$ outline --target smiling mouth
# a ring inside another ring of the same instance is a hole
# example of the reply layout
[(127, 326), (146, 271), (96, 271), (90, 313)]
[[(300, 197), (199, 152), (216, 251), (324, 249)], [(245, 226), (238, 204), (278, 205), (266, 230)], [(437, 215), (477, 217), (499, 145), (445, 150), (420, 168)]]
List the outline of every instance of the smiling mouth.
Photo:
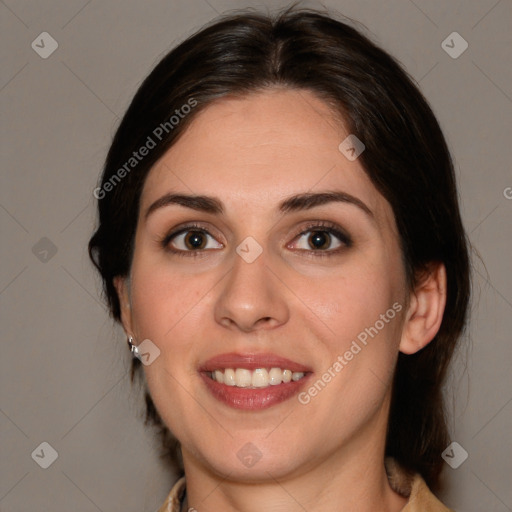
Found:
[(211, 379), (221, 384), (232, 387), (251, 389), (261, 389), (280, 385), (284, 383), (297, 382), (305, 377), (305, 372), (293, 372), (288, 369), (283, 369), (276, 367), (271, 368), (260, 368), (252, 370), (244, 368), (232, 368), (220, 369), (206, 373)]
[(254, 411), (267, 408), (287, 400), (300, 391), (306, 384), (312, 374), (312, 368), (286, 358), (269, 353), (239, 353), (234, 352), (217, 355), (199, 366), (199, 373), (210, 395), (218, 401), (232, 408), (250, 410)]

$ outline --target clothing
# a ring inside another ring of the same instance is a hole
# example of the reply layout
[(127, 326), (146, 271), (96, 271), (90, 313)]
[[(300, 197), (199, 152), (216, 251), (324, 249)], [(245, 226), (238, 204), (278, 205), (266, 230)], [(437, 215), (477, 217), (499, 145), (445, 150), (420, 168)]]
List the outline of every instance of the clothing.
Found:
[[(455, 512), (446, 507), (433, 495), (420, 475), (418, 474), (411, 476), (401, 469), (397, 463), (391, 459), (386, 459), (386, 469), (390, 485), (397, 493), (410, 498), (407, 504), (400, 512)], [(166, 502), (161, 507), (158, 512), (180, 512), (182, 501), (184, 497), (186, 488), (186, 481), (184, 477), (177, 481), (167, 498)]]

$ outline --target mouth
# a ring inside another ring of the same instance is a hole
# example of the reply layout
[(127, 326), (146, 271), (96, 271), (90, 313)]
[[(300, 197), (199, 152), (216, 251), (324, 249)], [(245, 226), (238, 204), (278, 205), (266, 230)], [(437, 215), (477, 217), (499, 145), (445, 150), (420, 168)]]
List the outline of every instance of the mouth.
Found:
[(268, 408), (289, 399), (300, 391), (312, 373), (310, 368), (288, 359), (269, 354), (239, 354), (231, 353), (214, 357), (200, 367), (200, 374), (210, 394), (217, 400), (235, 409), (256, 410)]

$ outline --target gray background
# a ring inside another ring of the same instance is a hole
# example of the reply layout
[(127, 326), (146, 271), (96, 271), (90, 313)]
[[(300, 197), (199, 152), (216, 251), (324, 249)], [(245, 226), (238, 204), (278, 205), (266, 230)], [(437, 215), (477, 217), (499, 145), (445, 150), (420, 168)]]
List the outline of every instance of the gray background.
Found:
[[(141, 80), (169, 49), (219, 13), (248, 6), (279, 8), (288, 2), (237, 2), (230, 0), (149, 1), (93, 0), (41, 1), (6, 0), (1, 2), (1, 88), (3, 169), (0, 204), (1, 240), (0, 296), (2, 324), (0, 418), (1, 440), (0, 510), (5, 511), (153, 511), (161, 504), (173, 483), (173, 475), (159, 460), (152, 432), (143, 428), (141, 394), (128, 383), (129, 356), (122, 333), (107, 317), (99, 296), (99, 283), (86, 256), (86, 244), (95, 222), (93, 191), (114, 130)], [(510, 365), (511, 355), (512, 279), (510, 269), (512, 200), (511, 145), (512, 94), (510, 65), (512, 5), (511, 0), (451, 1), (402, 0), (374, 1), (339, 0), (325, 3), (328, 8), (365, 23), (373, 39), (397, 57), (419, 83), (440, 121), (456, 162), (464, 221), (475, 250), (475, 295), (470, 329), (450, 377), (449, 408), (454, 437), (470, 456), (457, 470), (446, 465), (444, 502), (459, 511), (512, 511), (510, 434), (512, 430)], [(42, 469), (30, 455), (44, 441), (58, 451), (58, 457), (48, 469)], [(455, 30), (470, 44), (467, 50), (455, 60), (440, 45)], [(45, 30), (58, 42), (58, 49), (45, 60), (30, 45)]]

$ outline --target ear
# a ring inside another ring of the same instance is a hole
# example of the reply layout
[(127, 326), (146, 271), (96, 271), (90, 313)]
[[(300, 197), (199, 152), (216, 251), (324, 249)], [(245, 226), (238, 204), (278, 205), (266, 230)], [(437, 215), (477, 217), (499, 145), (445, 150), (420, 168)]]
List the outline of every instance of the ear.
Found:
[(114, 278), (114, 285), (116, 289), (120, 305), (121, 320), (126, 336), (133, 335), (132, 320), (131, 303), (130, 292), (129, 277), (122, 277), (118, 276)]
[(411, 294), (410, 301), (403, 328), (399, 350), (406, 354), (413, 354), (425, 347), (436, 335), (440, 327), (443, 317), (446, 301), (446, 270), (443, 263), (431, 263)]

